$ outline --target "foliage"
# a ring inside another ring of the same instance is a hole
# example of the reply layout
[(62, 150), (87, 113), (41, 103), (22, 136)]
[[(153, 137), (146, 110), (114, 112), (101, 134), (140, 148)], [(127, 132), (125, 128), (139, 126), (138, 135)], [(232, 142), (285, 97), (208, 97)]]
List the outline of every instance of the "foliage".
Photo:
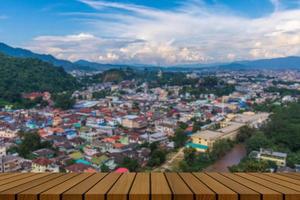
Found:
[(43, 62), (37, 59), (33, 59), (15, 58), (0, 54), (0, 98), (2, 102), (4, 101), (19, 105), (20, 106), (24, 105), (28, 106), (24, 99), (22, 99), (22, 93), (37, 92), (42, 92), (47, 91), (53, 93), (71, 90), (75, 89), (79, 86), (75, 78), (65, 72), (63, 68), (55, 67), (49, 63)]
[(236, 139), (238, 141), (236, 142), (242, 143), (249, 139), (256, 131), (255, 129), (248, 126), (243, 126), (239, 131), (239, 132)]
[(151, 167), (158, 166), (165, 162), (166, 158), (167, 152), (159, 148), (158, 147), (158, 143), (154, 142), (156, 143), (151, 143), (150, 146), (151, 153), (150, 154), (150, 158), (147, 164)]
[(40, 136), (35, 132), (23, 132), (25, 133), (20, 133), (21, 139), (22, 137), (21, 144), (17, 146), (16, 150), (18, 154), (22, 157), (26, 158), (30, 158), (33, 151), (44, 148), (50, 148), (51, 150), (52, 146), (51, 143), (42, 141), (41, 140)]
[(229, 170), (232, 172), (269, 172), (271, 168), (272, 169), (276, 169), (276, 165), (274, 162), (261, 160), (250, 159), (246, 158), (237, 165), (236, 165), (229, 167)]
[(105, 164), (102, 164), (100, 168), (101, 172), (109, 172), (110, 171), (109, 167)]
[(72, 98), (70, 93), (60, 93), (62, 94), (57, 94), (53, 96), (54, 102), (55, 102), (54, 105), (55, 108), (59, 108), (65, 110), (70, 109), (74, 106), (75, 102), (76, 101)]
[(105, 97), (110, 95), (111, 93), (111, 91), (109, 90), (100, 90), (102, 91), (93, 92), (92, 96), (93, 96), (94, 99), (100, 99), (105, 98)]
[(185, 134), (185, 130), (179, 127), (179, 128), (176, 129), (175, 132), (173, 139), (174, 143), (175, 143), (175, 147), (177, 148), (181, 147), (185, 145), (187, 140), (188, 140), (188, 137), (186, 133)]
[(126, 168), (131, 172), (136, 172), (139, 168), (140, 167), (138, 161), (135, 159), (130, 158), (128, 157), (124, 157), (123, 161), (121, 165), (122, 167)]
[(212, 158), (212, 159), (216, 160), (226, 155), (227, 152), (233, 148), (234, 144), (234, 142), (228, 139), (221, 139), (214, 142), (213, 147), (210, 153), (210, 155)]

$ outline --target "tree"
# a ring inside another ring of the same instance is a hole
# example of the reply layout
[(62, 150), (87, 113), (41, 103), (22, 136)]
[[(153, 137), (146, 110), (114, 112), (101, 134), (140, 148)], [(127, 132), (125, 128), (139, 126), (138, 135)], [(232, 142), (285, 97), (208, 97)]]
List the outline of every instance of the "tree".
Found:
[(175, 133), (173, 138), (174, 144), (175, 142), (175, 147), (177, 148), (181, 147), (185, 145), (188, 138), (187, 134), (186, 134), (184, 129), (180, 128), (177, 128), (175, 131)]
[(109, 167), (105, 164), (102, 164), (100, 168), (101, 172), (109, 172), (110, 171)]
[(211, 157), (215, 160), (222, 157), (226, 155), (226, 154), (233, 146), (233, 142), (231, 140), (225, 139), (221, 139), (214, 142), (213, 147), (210, 153)]
[(154, 150), (152, 154), (151, 152), (150, 158), (148, 162), (148, 166), (154, 167), (152, 166), (158, 166), (165, 162), (166, 158), (166, 152), (162, 150), (156, 149), (158, 150)]
[(131, 172), (136, 172), (139, 168), (140, 167), (138, 161), (135, 159), (133, 159), (128, 157), (124, 157), (123, 161), (121, 165), (121, 166), (126, 168)]
[(55, 104), (54, 102), (54, 107), (59, 108), (65, 110), (70, 109), (74, 106), (75, 102), (75, 101), (71, 96), (69, 93), (61, 93), (63, 94), (59, 94), (55, 95), (54, 100)]
[(30, 158), (32, 152), (39, 149), (44, 148), (52, 148), (52, 147), (51, 143), (47, 142), (42, 142), (40, 136), (35, 132), (28, 132), (24, 133), (20, 133), (20, 135), (22, 138), (21, 144), (17, 147), (17, 151), (19, 155), (25, 158)]
[(267, 138), (263, 132), (257, 132), (246, 142), (246, 146), (247, 150), (248, 153), (254, 150), (259, 150), (261, 148), (266, 148), (271, 147), (271, 141)]
[(248, 126), (243, 126), (239, 131), (239, 132), (236, 139), (238, 142), (242, 143), (244, 142), (251, 137), (251, 135), (255, 133), (256, 131), (256, 130)]

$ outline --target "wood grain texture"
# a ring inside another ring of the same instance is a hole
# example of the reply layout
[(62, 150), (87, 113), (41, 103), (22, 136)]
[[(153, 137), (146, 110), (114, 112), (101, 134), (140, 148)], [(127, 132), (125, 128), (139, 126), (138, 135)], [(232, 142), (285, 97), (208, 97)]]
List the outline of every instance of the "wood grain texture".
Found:
[(133, 183), (136, 173), (126, 173), (121, 176), (121, 177), (113, 186), (107, 194), (107, 200), (127, 200), (127, 196)]
[(6, 173), (0, 174), (0, 200), (300, 200), (300, 175), (295, 173), (196, 173), (92, 173), (23, 173)]
[(136, 176), (129, 193), (129, 200), (149, 200), (150, 198), (150, 174), (148, 173), (138, 173)]
[(123, 174), (117, 173), (110, 173), (101, 180), (100, 182), (93, 186), (90, 190), (86, 192), (85, 196), (85, 200), (105, 200), (105, 196), (110, 189), (120, 177)]
[(18, 186), (26, 183), (30, 183), (30, 182), (43, 177), (46, 176), (50, 175), (48, 174), (35, 174), (32, 176), (25, 177), (22, 179), (20, 179), (13, 182), (8, 183), (4, 185), (1, 185), (0, 190), (0, 192), (2, 192)]
[(172, 198), (172, 193), (167, 181), (166, 178), (163, 173), (151, 173), (151, 199), (154, 200), (171, 200)]
[(20, 180), (27, 177), (33, 176), (36, 174), (32, 173), (27, 173), (23, 174), (19, 173), (21, 174), (17, 174), (17, 176), (9, 177), (11, 178), (6, 178), (0, 181), (0, 187), (1, 185), (5, 185), (7, 184), (15, 181)]
[(166, 173), (165, 175), (169, 184), (171, 190), (173, 194), (173, 199), (176, 200), (193, 200), (193, 193), (181, 178), (177, 173)]
[(293, 190), (289, 188), (282, 186), (277, 183), (260, 178), (253, 175), (242, 173), (235, 173), (238, 175), (247, 179), (255, 182), (269, 188), (278, 192), (280, 192), (284, 194), (285, 198), (285, 200), (299, 200), (300, 198), (300, 193), (295, 190)]
[(240, 184), (232, 180), (217, 173), (209, 173), (208, 175), (216, 180), (222, 184), (226, 186), (234, 191), (239, 194), (239, 199), (242, 200), (260, 200), (260, 194), (247, 187)]
[(40, 200), (60, 200), (60, 198), (61, 194), (83, 181), (92, 175), (94, 174), (86, 173), (88, 174), (80, 174), (69, 180), (65, 181), (65, 182), (58, 185), (46, 191), (41, 194), (40, 195)]
[(284, 198), (282, 194), (271, 189), (263, 186), (259, 184), (234, 174), (228, 173), (221, 173), (222, 175), (235, 181), (242, 185), (243, 185), (252, 189), (258, 192), (262, 195), (262, 200), (283, 200), (283, 198)]
[(209, 188), (203, 183), (198, 179), (190, 173), (179, 173), (179, 174), (184, 181), (189, 187), (195, 195), (195, 200), (215, 200), (216, 198), (216, 194)]
[(218, 194), (218, 200), (238, 200), (238, 194), (224, 185), (212, 178), (206, 174), (202, 173), (193, 173), (197, 178), (205, 184), (212, 190), (216, 193)]
[(50, 189), (51, 188), (55, 187), (55, 186), (63, 183), (66, 181), (78, 176), (78, 174), (71, 173), (73, 174), (65, 174), (62, 176), (55, 179), (39, 185), (35, 187), (29, 189), (22, 192), (17, 195), (17, 200), (38, 200), (41, 193)]
[(274, 183), (276, 183), (285, 187), (290, 188), (299, 192), (300, 192), (300, 185), (296, 184), (283, 180), (278, 179), (274, 177), (266, 175), (267, 174), (252, 173), (250, 174), (260, 178), (270, 181)]
[(3, 192), (0, 193), (0, 200), (4, 199), (5, 200), (15, 200), (16, 195), (19, 193), (24, 191), (28, 189), (36, 186), (49, 181), (56, 178), (60, 176), (62, 176), (62, 174), (54, 173), (52, 174), (48, 174), (45, 176), (20, 185), (12, 188)]
[(83, 181), (75, 186), (64, 193), (62, 195), (62, 200), (80, 200), (84, 199), (82, 198), (85, 193), (102, 179), (108, 174), (105, 173), (96, 173), (98, 174), (94, 174)]

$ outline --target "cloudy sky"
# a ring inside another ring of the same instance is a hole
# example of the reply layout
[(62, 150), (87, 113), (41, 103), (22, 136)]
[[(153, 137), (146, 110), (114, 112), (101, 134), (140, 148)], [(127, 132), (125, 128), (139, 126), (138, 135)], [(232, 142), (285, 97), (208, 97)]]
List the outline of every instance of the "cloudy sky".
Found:
[(206, 63), (229, 62), (235, 60), (247, 60), (295, 55), (300, 56), (300, 0), (150, 0), (5, 0), (1, 0), (0, 11), (0, 41), (16, 47), (24, 47), (36, 52), (51, 54), (59, 58), (75, 61), (81, 59), (103, 63), (145, 64), (158, 65), (172, 65), (194, 63)]

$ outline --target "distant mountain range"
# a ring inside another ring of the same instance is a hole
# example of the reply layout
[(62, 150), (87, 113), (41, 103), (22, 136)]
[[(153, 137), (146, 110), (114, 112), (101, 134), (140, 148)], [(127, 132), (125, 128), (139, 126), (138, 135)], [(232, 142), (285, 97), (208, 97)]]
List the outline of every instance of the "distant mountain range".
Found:
[[(230, 63), (199, 64), (191, 64), (181, 65), (166, 67), (158, 67), (165, 70), (173, 70), (177, 71), (186, 70), (209, 69), (213, 70), (224, 69), (232, 70), (261, 69), (300, 69), (300, 57), (294, 56), (277, 58), (268, 59), (264, 59), (249, 61), (238, 61)], [(100, 70), (102, 71), (115, 68), (119, 68), (132, 67), (140, 69), (145, 68), (151, 68), (155, 69), (155, 66), (139, 65), (126, 65), (108, 64), (104, 64), (82, 60), (74, 62), (69, 61), (55, 58), (54, 56), (50, 55), (34, 53), (32, 51), (20, 48), (15, 48), (3, 43), (0, 43), (0, 52), (13, 57), (26, 58), (36, 58), (41, 60), (52, 64), (55, 66), (59, 66), (63, 67), (66, 71), (76, 70), (93, 71)]]
[(3, 53), (10, 56), (20, 58), (34, 58), (42, 60), (42, 61), (50, 63), (58, 67), (62, 67), (66, 70), (68, 71), (75, 70), (83, 70), (88, 71), (101, 70), (105, 70), (113, 68), (128, 67), (127, 65), (123, 65), (103, 64), (91, 62), (84, 60), (80, 60), (76, 62), (67, 61), (67, 60), (58, 59), (51, 55), (41, 54), (35, 53), (29, 50), (21, 48), (15, 48), (8, 45), (0, 42), (0, 53)]

